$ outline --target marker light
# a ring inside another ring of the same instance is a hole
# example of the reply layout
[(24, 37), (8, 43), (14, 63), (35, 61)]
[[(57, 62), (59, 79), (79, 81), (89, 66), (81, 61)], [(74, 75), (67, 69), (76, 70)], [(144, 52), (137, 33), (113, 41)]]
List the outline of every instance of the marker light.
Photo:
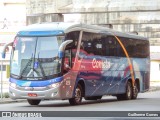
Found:
[(53, 83), (55, 84), (51, 84), (50, 87), (51, 88), (55, 88), (59, 87), (60, 83)]

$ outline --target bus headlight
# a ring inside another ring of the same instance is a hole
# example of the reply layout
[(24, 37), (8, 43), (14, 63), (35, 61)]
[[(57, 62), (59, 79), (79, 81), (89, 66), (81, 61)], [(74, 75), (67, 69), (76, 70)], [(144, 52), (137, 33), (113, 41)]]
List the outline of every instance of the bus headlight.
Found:
[(60, 83), (55, 83), (48, 86), (51, 88), (56, 88), (60, 86)]
[(10, 83), (10, 86), (14, 88), (16, 88), (17, 85), (14, 83)]

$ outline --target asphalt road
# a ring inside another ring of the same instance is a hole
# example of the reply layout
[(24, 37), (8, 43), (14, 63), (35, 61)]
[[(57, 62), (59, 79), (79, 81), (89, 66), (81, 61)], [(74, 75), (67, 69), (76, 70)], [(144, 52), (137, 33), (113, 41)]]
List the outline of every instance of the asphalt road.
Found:
[(136, 100), (122, 101), (117, 101), (116, 97), (109, 96), (105, 96), (101, 99), (103, 100), (91, 101), (91, 100), (89, 101), (83, 100), (82, 105), (74, 106), (70, 106), (68, 100), (55, 100), (43, 101), (37, 106), (31, 106), (26, 102), (13, 103), (3, 104), (0, 105), (0, 108), (4, 108), (2, 109), (0, 109), (0, 111), (160, 111), (160, 90), (158, 91), (148, 92), (139, 94), (137, 99)]
[[(68, 101), (66, 99), (65, 101), (59, 100), (55, 100), (43, 101), (37, 106), (31, 106), (26, 102), (10, 103), (0, 104), (0, 111), (4, 112), (5, 111), (22, 111), (20, 112), (31, 111), (35, 112), (42, 111), (73, 111), (74, 115), (75, 113), (75, 111), (80, 111), (82, 112), (78, 114), (81, 114), (83, 117), (84, 113), (84, 111), (94, 111), (95, 113), (99, 111), (105, 111), (109, 112), (113, 111), (113, 114), (119, 112), (128, 112), (126, 114), (138, 112), (137, 114), (141, 113), (146, 113), (149, 111), (156, 114), (156, 111), (160, 111), (160, 91), (155, 91), (151, 92), (141, 93), (137, 96), (139, 97), (135, 100), (123, 101), (117, 101), (116, 97), (108, 96), (103, 97), (102, 100), (94, 101), (85, 101), (84, 99), (82, 105), (74, 106), (70, 106)], [(63, 117), (63, 112), (60, 112), (57, 119), (62, 119), (58, 117)], [(84, 114), (91, 114), (91, 117), (92, 117), (93, 113), (89, 112), (87, 112)], [(70, 120), (75, 119), (72, 117), (71, 119), (69, 118), (68, 117), (64, 119), (66, 120), (70, 119)], [(130, 118), (124, 118), (122, 119), (130, 120)], [(160, 119), (160, 114), (158, 114), (158, 118), (157, 119)], [(116, 117), (114, 120), (121, 119)], [(135, 120), (140, 118), (136, 116)], [(103, 119), (105, 120), (106, 118), (101, 117), (101, 119)], [(84, 118), (77, 118), (80, 119), (84, 120)], [(93, 118), (89, 118), (87, 116), (87, 119), (91, 119)], [(36, 119), (35, 117), (35, 120), (42, 120), (40, 119)], [(93, 120), (96, 119), (94, 116)], [(112, 120), (113, 118), (111, 117), (110, 119)], [(135, 111), (133, 112), (129, 112), (130, 111)], [(49, 113), (52, 114), (53, 112)], [(68, 113), (71, 114), (71, 113), (72, 112)], [(142, 116), (141, 119), (143, 119)], [(155, 117), (153, 118), (156, 119)]]

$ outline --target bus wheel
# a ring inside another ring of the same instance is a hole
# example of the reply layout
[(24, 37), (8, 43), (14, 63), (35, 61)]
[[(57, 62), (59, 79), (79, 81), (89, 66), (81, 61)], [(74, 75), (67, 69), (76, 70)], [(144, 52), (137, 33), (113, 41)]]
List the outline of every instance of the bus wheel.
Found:
[(76, 89), (75, 90), (74, 97), (70, 99), (69, 98), (69, 103), (72, 105), (77, 105), (81, 104), (83, 93), (82, 92), (82, 88), (80, 84), (78, 84)]
[(124, 94), (121, 94), (117, 95), (117, 99), (120, 100), (130, 100), (132, 97), (132, 87), (131, 82), (127, 82), (126, 91)]
[(138, 86), (137, 82), (135, 82), (135, 86), (134, 86), (132, 95), (132, 99), (136, 99), (138, 95), (139, 89), (138, 91)]
[(37, 100), (27, 99), (28, 103), (31, 105), (38, 105), (41, 101), (42, 100)]

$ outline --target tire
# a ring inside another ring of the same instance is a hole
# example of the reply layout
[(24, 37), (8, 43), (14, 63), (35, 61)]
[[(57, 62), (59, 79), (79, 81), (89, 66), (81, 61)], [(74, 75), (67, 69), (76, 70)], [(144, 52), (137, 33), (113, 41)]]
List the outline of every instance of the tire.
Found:
[(42, 101), (41, 100), (37, 100), (27, 99), (28, 103), (31, 105), (40, 105), (38, 104)]
[(117, 99), (120, 100), (131, 100), (132, 98), (132, 92), (133, 94), (132, 86), (131, 82), (127, 82), (126, 88), (126, 92), (123, 94), (121, 94), (117, 95)]
[(102, 96), (95, 96), (91, 97), (85, 97), (85, 100), (97, 100), (102, 98)]
[(82, 88), (80, 84), (78, 84), (76, 88), (74, 93), (74, 97), (69, 99), (70, 106), (71, 105), (80, 105), (82, 101), (83, 91), (82, 93)]
[(138, 95), (139, 89), (138, 91), (138, 86), (137, 82), (135, 82), (135, 86), (134, 86), (132, 95), (132, 99), (136, 99)]

